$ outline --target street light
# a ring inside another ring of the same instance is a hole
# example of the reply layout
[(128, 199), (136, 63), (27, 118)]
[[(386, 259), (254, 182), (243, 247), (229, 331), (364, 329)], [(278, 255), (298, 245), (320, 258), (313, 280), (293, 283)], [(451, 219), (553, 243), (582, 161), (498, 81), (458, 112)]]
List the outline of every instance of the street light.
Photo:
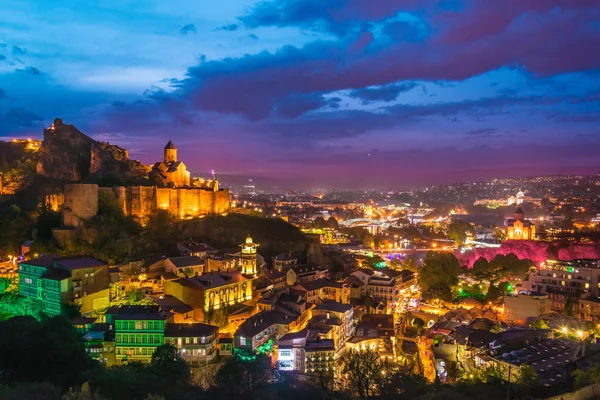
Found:
[(562, 327), (562, 329), (561, 329), (564, 334), (566, 335), (568, 331), (568, 328), (566, 327)]
[(578, 332), (577, 330), (577, 335), (578, 335), (581, 340), (583, 336), (583, 333), (580, 329)]

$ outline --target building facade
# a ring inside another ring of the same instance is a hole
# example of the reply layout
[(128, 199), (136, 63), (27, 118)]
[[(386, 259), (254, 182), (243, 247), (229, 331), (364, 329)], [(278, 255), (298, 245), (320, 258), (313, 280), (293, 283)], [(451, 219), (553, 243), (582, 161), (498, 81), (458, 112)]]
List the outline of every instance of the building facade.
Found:
[(170, 344), (176, 347), (181, 357), (186, 361), (193, 364), (200, 364), (205, 363), (214, 359), (218, 352), (217, 339), (218, 327), (201, 323), (184, 323), (180, 324), (167, 324), (165, 331), (165, 344)]
[(520, 207), (515, 210), (514, 219), (509, 219), (507, 222), (507, 238), (510, 240), (536, 240), (536, 228), (534, 224), (530, 221), (525, 219), (523, 210)]
[(106, 315), (107, 322), (113, 329), (115, 333), (115, 356), (117, 364), (123, 364), (133, 361), (146, 362), (150, 362), (155, 349), (165, 343), (165, 327), (172, 317), (170, 313), (162, 312), (158, 306), (125, 306), (121, 307), (112, 307), (107, 310)]

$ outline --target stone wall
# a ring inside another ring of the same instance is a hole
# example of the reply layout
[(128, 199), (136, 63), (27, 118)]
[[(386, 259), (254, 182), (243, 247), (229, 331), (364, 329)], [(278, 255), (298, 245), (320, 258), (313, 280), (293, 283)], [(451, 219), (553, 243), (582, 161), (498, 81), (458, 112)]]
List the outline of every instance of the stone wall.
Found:
[(77, 227), (81, 225), (81, 221), (95, 216), (98, 211), (98, 197), (100, 193), (111, 195), (116, 199), (125, 215), (142, 218), (160, 209), (166, 210), (180, 219), (197, 217), (214, 214), (222, 214), (229, 211), (230, 202), (228, 190), (213, 191), (199, 188), (159, 188), (155, 186), (144, 186), (100, 188), (93, 184), (71, 184), (65, 186), (65, 203), (63, 213), (63, 224), (67, 227)]
[(98, 213), (98, 203), (99, 189), (98, 185), (92, 184), (65, 184), (63, 214), (63, 225), (67, 227), (78, 227), (82, 225), (83, 221), (90, 219)]

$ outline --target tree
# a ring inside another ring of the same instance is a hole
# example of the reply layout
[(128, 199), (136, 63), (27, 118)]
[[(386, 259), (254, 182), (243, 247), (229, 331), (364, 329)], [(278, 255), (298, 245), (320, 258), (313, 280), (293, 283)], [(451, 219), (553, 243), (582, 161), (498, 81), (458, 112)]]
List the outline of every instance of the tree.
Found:
[(447, 230), (448, 232), (447, 234), (449, 239), (454, 240), (457, 247), (465, 243), (467, 238), (468, 233), (472, 234), (475, 233), (475, 228), (472, 224), (465, 222), (461, 220), (457, 220), (450, 223)]
[(423, 266), (419, 272), (418, 283), (422, 290), (424, 296), (430, 298), (439, 298), (443, 300), (451, 300), (452, 296), (451, 287), (457, 283), (460, 266), (456, 257), (451, 252), (437, 252), (429, 251), (424, 259)]
[(190, 368), (186, 361), (181, 358), (176, 348), (173, 345), (167, 344), (156, 348), (153, 354), (150, 366), (153, 371), (163, 382), (163, 386), (188, 384), (190, 380)]
[(503, 228), (497, 227), (496, 226), (493, 230), (493, 237), (498, 241), (503, 242), (506, 238), (506, 232)]
[(392, 366), (386, 360), (382, 359), (376, 351), (366, 350), (350, 350), (341, 357), (340, 362), (342, 366), (342, 374), (345, 378), (345, 386), (354, 393), (357, 393), (360, 398), (366, 399), (377, 391), (379, 385), (382, 381), (382, 377), (387, 373), (392, 373)]
[(241, 398), (247, 396), (252, 396), (253, 391), (265, 385), (269, 382), (270, 361), (266, 355), (257, 355), (254, 357), (247, 357), (244, 360), (237, 356), (227, 360), (221, 369), (216, 373), (214, 385), (211, 390), (215, 395), (215, 397), (226, 398)]
[(64, 389), (83, 382), (83, 374), (97, 366), (88, 356), (81, 337), (66, 318), (60, 316), (38, 322), (33, 317), (15, 317), (0, 323), (0, 372), (0, 383), (37, 382), (42, 382), (46, 381)]
[(548, 329), (550, 328), (548, 324), (541, 318), (537, 318), (534, 322), (530, 324), (530, 327), (534, 329)]

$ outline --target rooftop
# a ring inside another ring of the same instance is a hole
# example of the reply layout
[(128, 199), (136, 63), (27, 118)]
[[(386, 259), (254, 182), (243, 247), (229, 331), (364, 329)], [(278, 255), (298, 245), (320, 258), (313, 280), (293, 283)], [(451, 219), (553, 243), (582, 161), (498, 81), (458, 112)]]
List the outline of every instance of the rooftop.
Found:
[(178, 257), (171, 257), (167, 259), (172, 262), (175, 266), (177, 268), (183, 268), (195, 266), (202, 265), (204, 264), (203, 260), (199, 257), (197, 256), (182, 256)]
[(167, 320), (172, 314), (168, 312), (161, 311), (159, 306), (122, 306), (120, 307), (111, 307), (106, 311), (106, 315), (112, 315), (114, 320)]
[(183, 279), (183, 281), (187, 281), (197, 285), (205, 289), (209, 289), (236, 283), (242, 282), (248, 280), (238, 271), (232, 271), (228, 272), (222, 272), (206, 273), (196, 277), (188, 279), (187, 280)]
[(309, 292), (327, 287), (342, 288), (343, 284), (332, 281), (326, 278), (322, 278), (310, 281), (301, 283), (294, 286), (296, 288), (302, 288)]
[(170, 295), (164, 295), (162, 296), (151, 296), (152, 298), (161, 308), (163, 310), (169, 311), (182, 314), (194, 311), (192, 307), (184, 303), (180, 300)]
[(200, 323), (187, 323), (177, 324), (171, 323), (166, 325), (165, 330), (165, 337), (204, 337), (208, 336), (213, 335), (218, 332), (219, 328), (218, 326), (211, 325)]
[(54, 259), (54, 264), (59, 267), (70, 270), (101, 267), (107, 265), (106, 263), (93, 257), (89, 256), (73, 256), (71, 257), (60, 257)]
[(316, 306), (315, 310), (334, 311), (332, 312), (344, 313), (349, 311), (353, 309), (353, 306), (349, 304), (345, 304), (337, 302), (331, 301), (326, 301)]
[(275, 311), (263, 311), (254, 315), (241, 324), (234, 336), (252, 337), (261, 332), (274, 325), (287, 325), (295, 319), (285, 314)]

